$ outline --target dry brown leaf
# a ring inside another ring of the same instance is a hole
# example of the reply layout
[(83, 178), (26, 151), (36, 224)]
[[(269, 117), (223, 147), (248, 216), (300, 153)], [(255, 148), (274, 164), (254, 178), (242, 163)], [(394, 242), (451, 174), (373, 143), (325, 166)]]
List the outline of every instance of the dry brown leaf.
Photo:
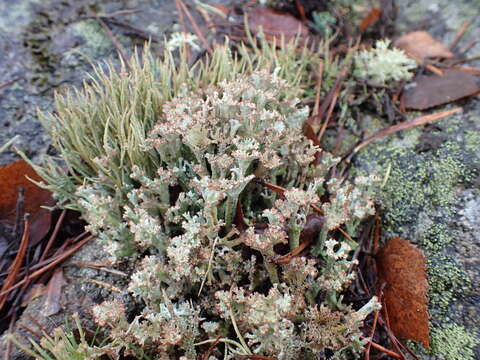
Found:
[(27, 179), (30, 178), (39, 182), (41, 179), (30, 165), (23, 160), (20, 160), (0, 168), (0, 219), (9, 223), (13, 223), (15, 219), (16, 206), (19, 187), (24, 187), (25, 205), (25, 212), (30, 214), (29, 220), (31, 232), (31, 237), (29, 245), (32, 246), (39, 242), (49, 231), (51, 223), (51, 212), (40, 207), (42, 206), (52, 206), (54, 203), (50, 192), (39, 187)]
[(398, 48), (403, 49), (406, 53), (422, 59), (433, 57), (452, 58), (454, 55), (449, 49), (439, 42), (434, 39), (426, 31), (415, 31), (404, 35), (394, 42), (394, 46)]
[(57, 313), (61, 310), (61, 291), (66, 282), (65, 281), (62, 268), (58, 267), (55, 271), (50, 280), (47, 287), (47, 291), (46, 298), (44, 306), (43, 315), (46, 317), (53, 315)]
[(248, 25), (253, 35), (259, 34), (262, 28), (267, 40), (271, 42), (275, 41), (279, 45), (283, 36), (286, 44), (297, 37), (305, 40), (309, 32), (307, 27), (299, 20), (287, 13), (280, 12), (273, 9), (260, 6), (256, 7), (252, 8), (247, 12)]
[(415, 79), (416, 85), (404, 91), (402, 102), (407, 109), (424, 110), (436, 106), (452, 102), (462, 98), (474, 95), (480, 93), (477, 77), (470, 73), (460, 70), (449, 70), (442, 76), (434, 75), (424, 76), (420, 76)]
[(389, 240), (377, 255), (379, 281), (386, 284), (384, 292), (384, 297), (389, 319), (389, 323), (392, 330), (397, 337), (418, 341), (428, 348), (430, 343), (429, 332), (429, 321), (427, 295), (428, 286), (426, 272), (425, 257), (419, 249), (406, 240), (398, 237)]

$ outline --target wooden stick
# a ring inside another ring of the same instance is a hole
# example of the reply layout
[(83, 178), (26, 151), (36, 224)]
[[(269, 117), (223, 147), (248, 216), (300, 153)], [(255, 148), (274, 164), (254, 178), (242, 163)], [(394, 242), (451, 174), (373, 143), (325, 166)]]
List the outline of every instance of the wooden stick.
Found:
[(385, 136), (404, 130), (429, 123), (440, 119), (458, 112), (462, 110), (462, 107), (458, 107), (453, 109), (433, 114), (426, 115), (422, 116), (410, 121), (406, 121), (401, 123), (379, 131), (373, 135), (369, 137), (358, 145), (351, 151), (352, 155), (356, 153), (366, 146), (375, 141)]
[(187, 7), (182, 0), (176, 0), (190, 21), (193, 27), (195, 32), (199, 39), (202, 43), (207, 51), (211, 56), (213, 53), (213, 51), (204, 36), (190, 12)]
[(78, 250), (84, 245), (94, 238), (94, 235), (90, 235), (90, 236), (81, 241), (73, 246), (56, 259), (44, 267), (33, 273), (25, 276), (25, 278), (13, 286), (0, 292), (0, 297), (7, 294), (13, 290), (21, 286), (28, 281), (41, 275), (52, 268), (59, 263), (63, 261), (74, 253)]
[(321, 90), (323, 77), (324, 65), (323, 61), (319, 63), (318, 72), (318, 76), (316, 92), (315, 102), (312, 116), (317, 116), (318, 114), (320, 103)]
[(469, 20), (463, 24), (457, 32), (457, 33), (454, 39), (449, 47), (450, 50), (453, 50), (455, 46), (456, 46), (472, 23), (472, 20)]
[(39, 260), (39, 262), (43, 261), (47, 255), (53, 244), (53, 243), (57, 236), (64, 219), (66, 215), (66, 210), (64, 209), (61, 214), (56, 224), (53, 232), (49, 239), (42, 255)]
[(102, 27), (105, 31), (107, 35), (111, 40), (113, 44), (117, 50), (124, 63), (125, 63), (128, 69), (130, 69), (130, 65), (129, 60), (126, 55), (125, 51), (122, 45), (115, 36), (111, 30), (100, 17), (95, 18), (97, 21)]

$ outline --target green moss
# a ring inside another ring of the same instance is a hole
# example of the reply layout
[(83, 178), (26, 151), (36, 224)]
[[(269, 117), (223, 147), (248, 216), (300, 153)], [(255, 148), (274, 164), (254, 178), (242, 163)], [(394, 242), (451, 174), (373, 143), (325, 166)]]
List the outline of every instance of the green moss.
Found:
[(473, 349), (479, 343), (478, 339), (467, 331), (464, 327), (454, 324), (447, 324), (436, 328), (432, 332), (432, 342), (431, 346), (433, 352), (445, 360), (475, 360)]

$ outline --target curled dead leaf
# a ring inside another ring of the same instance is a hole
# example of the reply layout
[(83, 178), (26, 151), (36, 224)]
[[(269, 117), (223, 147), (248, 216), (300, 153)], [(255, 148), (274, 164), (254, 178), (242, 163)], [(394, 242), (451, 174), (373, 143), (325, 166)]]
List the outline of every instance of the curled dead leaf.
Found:
[(425, 258), (421, 250), (404, 239), (398, 237), (389, 240), (376, 256), (380, 283), (386, 283), (384, 297), (388, 315), (390, 327), (397, 337), (418, 341), (428, 348), (430, 343), (429, 332), (429, 322), (427, 294), (428, 286), (426, 271)]
[(276, 44), (281, 44), (282, 36), (286, 44), (298, 36), (301, 39), (305, 40), (309, 33), (308, 28), (299, 20), (287, 13), (277, 11), (273, 9), (259, 6), (250, 9), (247, 13), (248, 25), (253, 35), (258, 35), (262, 30), (268, 42), (276, 41)]
[(452, 58), (454, 55), (449, 49), (439, 42), (432, 38), (430, 34), (424, 31), (416, 31), (405, 34), (394, 42), (394, 46), (405, 51), (406, 53), (422, 59), (433, 57), (448, 58)]
[(420, 76), (415, 79), (415, 86), (408, 88), (404, 91), (402, 102), (407, 109), (423, 110), (436, 106), (448, 103), (470, 96), (480, 93), (480, 87), (476, 76), (470, 73), (460, 70), (447, 70), (443, 76), (433, 75), (426, 76), (424, 75)]

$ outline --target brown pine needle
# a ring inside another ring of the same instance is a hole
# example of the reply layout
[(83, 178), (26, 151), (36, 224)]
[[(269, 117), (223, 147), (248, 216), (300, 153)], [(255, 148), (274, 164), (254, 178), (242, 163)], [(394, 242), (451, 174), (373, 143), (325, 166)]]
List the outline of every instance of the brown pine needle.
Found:
[(396, 359), (405, 359), (405, 357), (399, 354), (387, 349), (384, 347), (372, 341), (371, 343), (370, 341), (371, 346), (387, 355), (392, 357)]
[(458, 31), (454, 39), (449, 47), (450, 50), (453, 50), (458, 43), (462, 38), (472, 23), (472, 20), (469, 20), (462, 25)]
[(38, 262), (42, 262), (46, 257), (57, 236), (64, 219), (66, 215), (66, 210), (64, 209), (61, 214), (56, 224), (53, 232), (49, 239), (45, 248)]
[(127, 67), (127, 69), (130, 69), (130, 65), (129, 60), (121, 43), (120, 43), (106, 23), (99, 17), (96, 18), (97, 21), (102, 27), (105, 31), (105, 32), (112, 42), (119, 54), (119, 55)]
[(392, 134), (418, 126), (420, 126), (440, 119), (458, 112), (462, 110), (462, 107), (458, 107), (453, 109), (433, 114), (426, 115), (422, 116), (410, 121), (406, 121), (396, 125), (381, 130), (369, 137), (354, 148), (346, 154), (343, 158), (347, 158), (347, 157), (356, 153), (366, 146), (379, 139), (388, 135)]
[(211, 56), (213, 53), (213, 51), (197, 24), (187, 7), (182, 0), (176, 0), (179, 6), (188, 18), (191, 23), (196, 35), (202, 43), (205, 48)]
[(1, 297), (9, 293), (15, 289), (21, 286), (27, 282), (41, 275), (66, 259), (77, 251), (84, 245), (94, 238), (94, 235), (91, 235), (86, 238), (65, 251), (63, 254), (50, 263), (44, 267), (31, 274), (25, 276), (23, 280), (20, 281), (14, 285), (4, 290), (3, 288), (0, 293), (0, 297)]
[(29, 223), (26, 218), (24, 221), (24, 229), (22, 238), (20, 244), (19, 248), (14, 261), (11, 265), (8, 276), (6, 278), (0, 291), (0, 309), (2, 309), (6, 302), (7, 298), (9, 292), (14, 289), (13, 283), (15, 283), (25, 257), (28, 246), (30, 231)]
[(320, 101), (322, 83), (323, 77), (324, 68), (324, 64), (325, 63), (321, 62), (319, 64), (317, 77), (318, 75), (316, 90), (316, 94), (314, 107), (312, 116), (317, 116), (319, 111)]
[(310, 241), (305, 241), (300, 244), (297, 248), (273, 261), (277, 265), (281, 264), (285, 264), (289, 263), (292, 259), (298, 255), (312, 243), (311, 239)]

